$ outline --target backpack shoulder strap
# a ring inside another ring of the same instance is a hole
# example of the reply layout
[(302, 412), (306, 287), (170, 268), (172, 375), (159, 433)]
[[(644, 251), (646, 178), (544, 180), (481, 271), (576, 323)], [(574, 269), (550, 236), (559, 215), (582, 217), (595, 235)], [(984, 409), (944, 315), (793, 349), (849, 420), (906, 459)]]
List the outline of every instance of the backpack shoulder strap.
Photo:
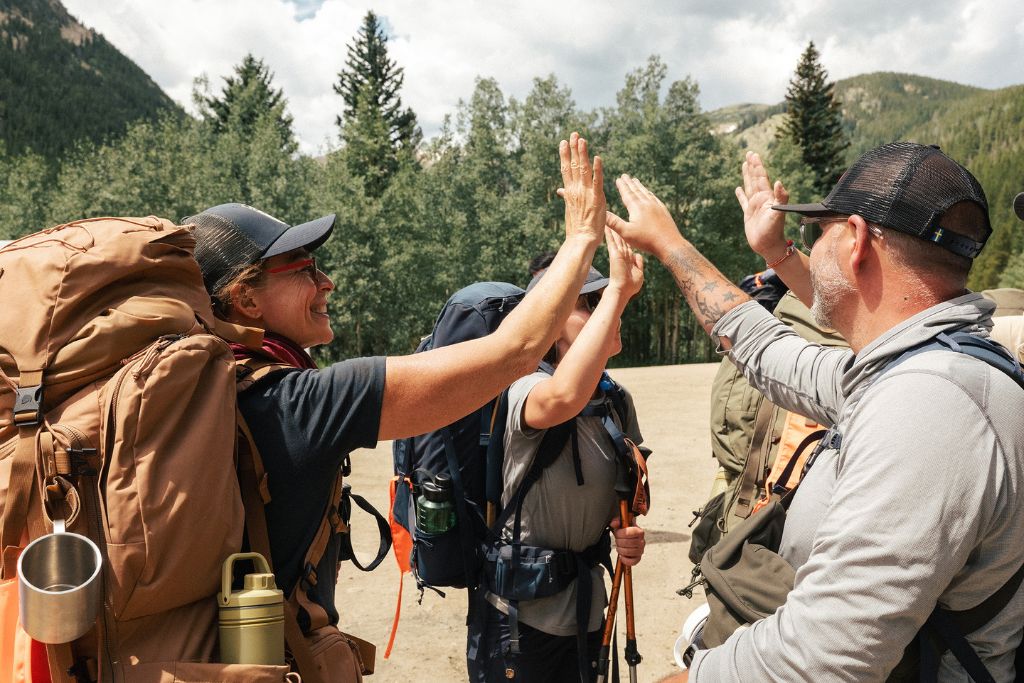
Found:
[(763, 396), (755, 414), (752, 436), (743, 470), (735, 490), (734, 499), (729, 514), (743, 520), (749, 516), (757, 499), (761, 481), (764, 477), (767, 469), (772, 445), (769, 436), (776, 418), (777, 406)]
[(344, 491), (343, 476), (340, 470), (334, 480), (327, 507), (312, 541), (305, 554), (300, 578), (293, 591), (291, 599), (308, 614), (310, 622), (309, 631), (329, 625), (329, 618), (324, 607), (309, 599), (305, 586), (315, 587), (319, 580), (316, 569), (325, 552), (332, 533), (346, 531), (348, 527), (346, 521), (342, 519), (340, 512), (341, 499)]
[(22, 372), (19, 378), (13, 411), (14, 421), (18, 427), (18, 441), (12, 459), (7, 496), (0, 526), (0, 550), (3, 564), (0, 579), (10, 579), (16, 576), (17, 557), (20, 553), (20, 542), (29, 513), (29, 498), (34, 488), (37, 477), (36, 465), (37, 457), (36, 449), (37, 437), (42, 421), (42, 392), (43, 370)]
[(520, 510), (526, 495), (534, 483), (538, 481), (543, 471), (555, 461), (569, 441), (571, 431), (575, 418), (547, 430), (542, 438), (534, 459), (508, 504), (504, 507), (491, 529), (495, 537), (500, 536), (502, 530), (513, 512)]
[(879, 374), (889, 371), (913, 357), (929, 351), (945, 349), (971, 356), (1002, 372), (1012, 379), (1024, 389), (1024, 373), (1018, 360), (1003, 347), (990, 339), (960, 331), (948, 334), (940, 331), (934, 338), (907, 350), (887, 365)]
[[(271, 568), (273, 565), (265, 514), (265, 501), (261, 493), (261, 482), (265, 483), (265, 474), (259, 454), (248, 427), (241, 413), (237, 411), (236, 416), (239, 433), (238, 446), (238, 470), (246, 523), (246, 532), (250, 548), (264, 556)], [(297, 619), (297, 612), (290, 599), (285, 599), (284, 604), (284, 624), (286, 644), (294, 659), (304, 680), (314, 683), (328, 683), (322, 677)], [(257, 471), (263, 472), (261, 480)]]
[(239, 359), (235, 361), (236, 373), (236, 387), (239, 394), (249, 389), (261, 380), (275, 372), (296, 369), (295, 367), (263, 356), (254, 356), (249, 358)]

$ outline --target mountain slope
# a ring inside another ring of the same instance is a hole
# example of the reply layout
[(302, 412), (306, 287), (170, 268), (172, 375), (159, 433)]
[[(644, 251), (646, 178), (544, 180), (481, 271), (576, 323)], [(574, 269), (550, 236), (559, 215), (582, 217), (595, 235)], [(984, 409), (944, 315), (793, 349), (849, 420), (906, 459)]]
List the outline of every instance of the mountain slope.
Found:
[[(1024, 249), (1024, 234), (1011, 209), (1012, 199), (1024, 186), (1024, 86), (1013, 86), (996, 90), (988, 90), (915, 75), (892, 73), (872, 73), (837, 81), (834, 91), (842, 104), (844, 124), (852, 142), (846, 157), (851, 161), (868, 149), (895, 140), (905, 140), (940, 145), (945, 152), (965, 165), (977, 176), (987, 193), (994, 233), (972, 272), (970, 286), (975, 289), (995, 287), (1010, 255)], [(718, 131), (738, 142), (741, 147), (770, 152), (770, 144), (784, 116), (781, 103), (774, 105), (745, 105), (725, 108), (708, 113)]]
[(9, 153), (18, 154), (28, 149), (54, 160), (79, 139), (99, 140), (123, 131), (127, 123), (140, 118), (155, 118), (162, 112), (182, 113), (180, 109), (137, 65), (118, 51), (99, 34), (83, 26), (56, 0), (0, 0), (0, 138)]

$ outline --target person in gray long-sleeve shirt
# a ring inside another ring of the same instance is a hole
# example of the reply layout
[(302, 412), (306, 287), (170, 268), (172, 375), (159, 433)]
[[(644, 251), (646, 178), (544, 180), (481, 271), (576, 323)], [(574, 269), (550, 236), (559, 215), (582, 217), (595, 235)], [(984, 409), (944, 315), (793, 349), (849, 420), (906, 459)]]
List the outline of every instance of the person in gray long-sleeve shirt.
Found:
[[(837, 426), (844, 437), (840, 449), (822, 451), (794, 496), (779, 553), (796, 568), (795, 586), (777, 613), (733, 634), (722, 646), (696, 653), (689, 670), (670, 681), (884, 681), (936, 605), (959, 611), (976, 606), (1002, 586), (1024, 563), (1024, 391), (1001, 371), (967, 355), (943, 350), (919, 354), (886, 371), (889, 362), (941, 332), (963, 331), (987, 337), (994, 304), (965, 288), (970, 264), (991, 232), (985, 196), (973, 175), (933, 147), (893, 142), (859, 158), (820, 205), (786, 205), (788, 196), (781, 182), (772, 187), (757, 155), (747, 154), (743, 188), (737, 188), (749, 243), (811, 308), (820, 323), (836, 328), (851, 343), (851, 350), (829, 349), (804, 341), (741, 293), (681, 236), (665, 206), (634, 178), (623, 176), (616, 181), (629, 215), (628, 221), (609, 215), (609, 225), (637, 247), (651, 252), (668, 267), (702, 324), (754, 384), (775, 403)], [(1024, 591), (1018, 590), (1008, 605), (967, 639), (996, 681), (1014, 681), (1014, 656), (1024, 623)], [(783, 237), (784, 215), (775, 208), (805, 215), (802, 232), (811, 256), (799, 253)], [(941, 681), (968, 680), (960, 665), (946, 652), (938, 674)]]

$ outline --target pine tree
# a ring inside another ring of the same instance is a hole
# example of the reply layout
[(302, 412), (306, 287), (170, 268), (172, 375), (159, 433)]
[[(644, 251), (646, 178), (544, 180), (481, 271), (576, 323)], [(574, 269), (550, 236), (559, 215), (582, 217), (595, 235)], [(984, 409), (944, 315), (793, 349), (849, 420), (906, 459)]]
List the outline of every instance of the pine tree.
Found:
[(199, 89), (206, 84), (202, 78), (197, 83), (197, 90), (193, 96), (205, 119), (211, 121), (217, 133), (233, 131), (249, 139), (256, 131), (260, 117), (270, 115), (275, 118), (283, 147), (293, 147), (292, 117), (285, 112), (286, 102), (282, 89), (275, 89), (272, 84), (273, 74), (262, 60), (250, 53), (245, 56), (240, 64), (234, 67), (234, 75), (223, 78), (225, 83), (220, 96), (210, 96)]
[(412, 108), (403, 108), (399, 92), (404, 82), (404, 70), (387, 54), (387, 37), (376, 14), (369, 10), (353, 43), (349, 45), (345, 68), (339, 72), (334, 91), (344, 99), (343, 114), (337, 117), (336, 121), (341, 130), (341, 137), (348, 151), (349, 164), (354, 175), (362, 177), (368, 194), (375, 196), (382, 194), (392, 176), (396, 173), (402, 158), (409, 158), (423, 137)]
[(839, 178), (845, 167), (845, 151), (850, 144), (842, 125), (840, 106), (834, 95), (834, 82), (827, 82), (827, 73), (820, 63), (820, 55), (812, 40), (801, 57), (794, 77), (790, 82), (785, 98), (788, 111), (785, 121), (778, 133), (778, 137), (788, 137), (800, 148), (802, 160), (815, 176), (815, 189), (822, 194), (827, 193)]

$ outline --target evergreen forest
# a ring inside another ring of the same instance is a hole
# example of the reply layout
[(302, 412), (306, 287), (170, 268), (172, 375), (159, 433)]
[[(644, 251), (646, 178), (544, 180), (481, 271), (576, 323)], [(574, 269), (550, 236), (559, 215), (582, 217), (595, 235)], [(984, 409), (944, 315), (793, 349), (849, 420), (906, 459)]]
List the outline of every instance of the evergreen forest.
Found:
[[(138, 109), (123, 108), (132, 120), (104, 127), (80, 121), (89, 132), (58, 123), (72, 138), (51, 141), (43, 131), (53, 113), (43, 104), (25, 104), (32, 112), (15, 112), (12, 95), (21, 81), (46, 80), (26, 54), (23, 17), (0, 3), (0, 52), (18, 57), (15, 72), (0, 75), (0, 240), (79, 218), (106, 215), (156, 215), (178, 221), (211, 205), (232, 201), (248, 203), (293, 224), (334, 212), (338, 217), (333, 237), (316, 255), (337, 286), (329, 301), (336, 334), (334, 343), (318, 351), (320, 362), (362, 355), (409, 353), (429, 330), (440, 307), (454, 291), (474, 281), (492, 279), (527, 285), (530, 259), (558, 247), (563, 231), (556, 144), (577, 129), (604, 159), (609, 210), (623, 214), (612, 179), (625, 172), (638, 177), (667, 204), (684, 234), (734, 281), (765, 267), (743, 239), (742, 216), (734, 195), (744, 148), (764, 152), (771, 172), (788, 182), (795, 202), (820, 200), (817, 178), (786, 118), (793, 103), (741, 105), (707, 113), (701, 110), (697, 82), (669, 72), (663, 60), (653, 55), (616, 85), (615, 105), (590, 111), (576, 106), (571, 89), (554, 75), (538, 76), (522, 99), (505, 95), (495, 79), (481, 77), (448, 116), (440, 133), (424, 140), (413, 111), (401, 102), (402, 69), (387, 55), (387, 39), (372, 11), (349, 43), (348, 57), (338, 72), (338, 147), (317, 158), (298, 153), (286, 96), (274, 83), (274, 72), (256, 55), (247, 55), (216, 83), (198, 81), (194, 97), (199, 115), (187, 116), (168, 100), (141, 98), (145, 75), (119, 76)], [(937, 144), (976, 173), (988, 193), (996, 233), (972, 274), (971, 287), (1024, 286), (1024, 240), (1009, 203), (1024, 186), (1024, 86), (992, 91), (903, 74), (872, 74), (821, 85), (829, 90), (823, 105), (837, 117), (827, 125), (834, 140), (823, 173), (831, 173), (869, 147), (897, 138)], [(649, 259), (644, 290), (628, 308), (622, 323), (624, 352), (613, 361), (622, 367), (711, 361), (717, 356), (665, 270)], [(66, 40), (57, 20), (47, 41)], [(117, 90), (110, 82), (91, 86), (105, 93)], [(109, 47), (97, 34), (86, 43)], [(28, 42), (45, 42), (33, 33)]]

